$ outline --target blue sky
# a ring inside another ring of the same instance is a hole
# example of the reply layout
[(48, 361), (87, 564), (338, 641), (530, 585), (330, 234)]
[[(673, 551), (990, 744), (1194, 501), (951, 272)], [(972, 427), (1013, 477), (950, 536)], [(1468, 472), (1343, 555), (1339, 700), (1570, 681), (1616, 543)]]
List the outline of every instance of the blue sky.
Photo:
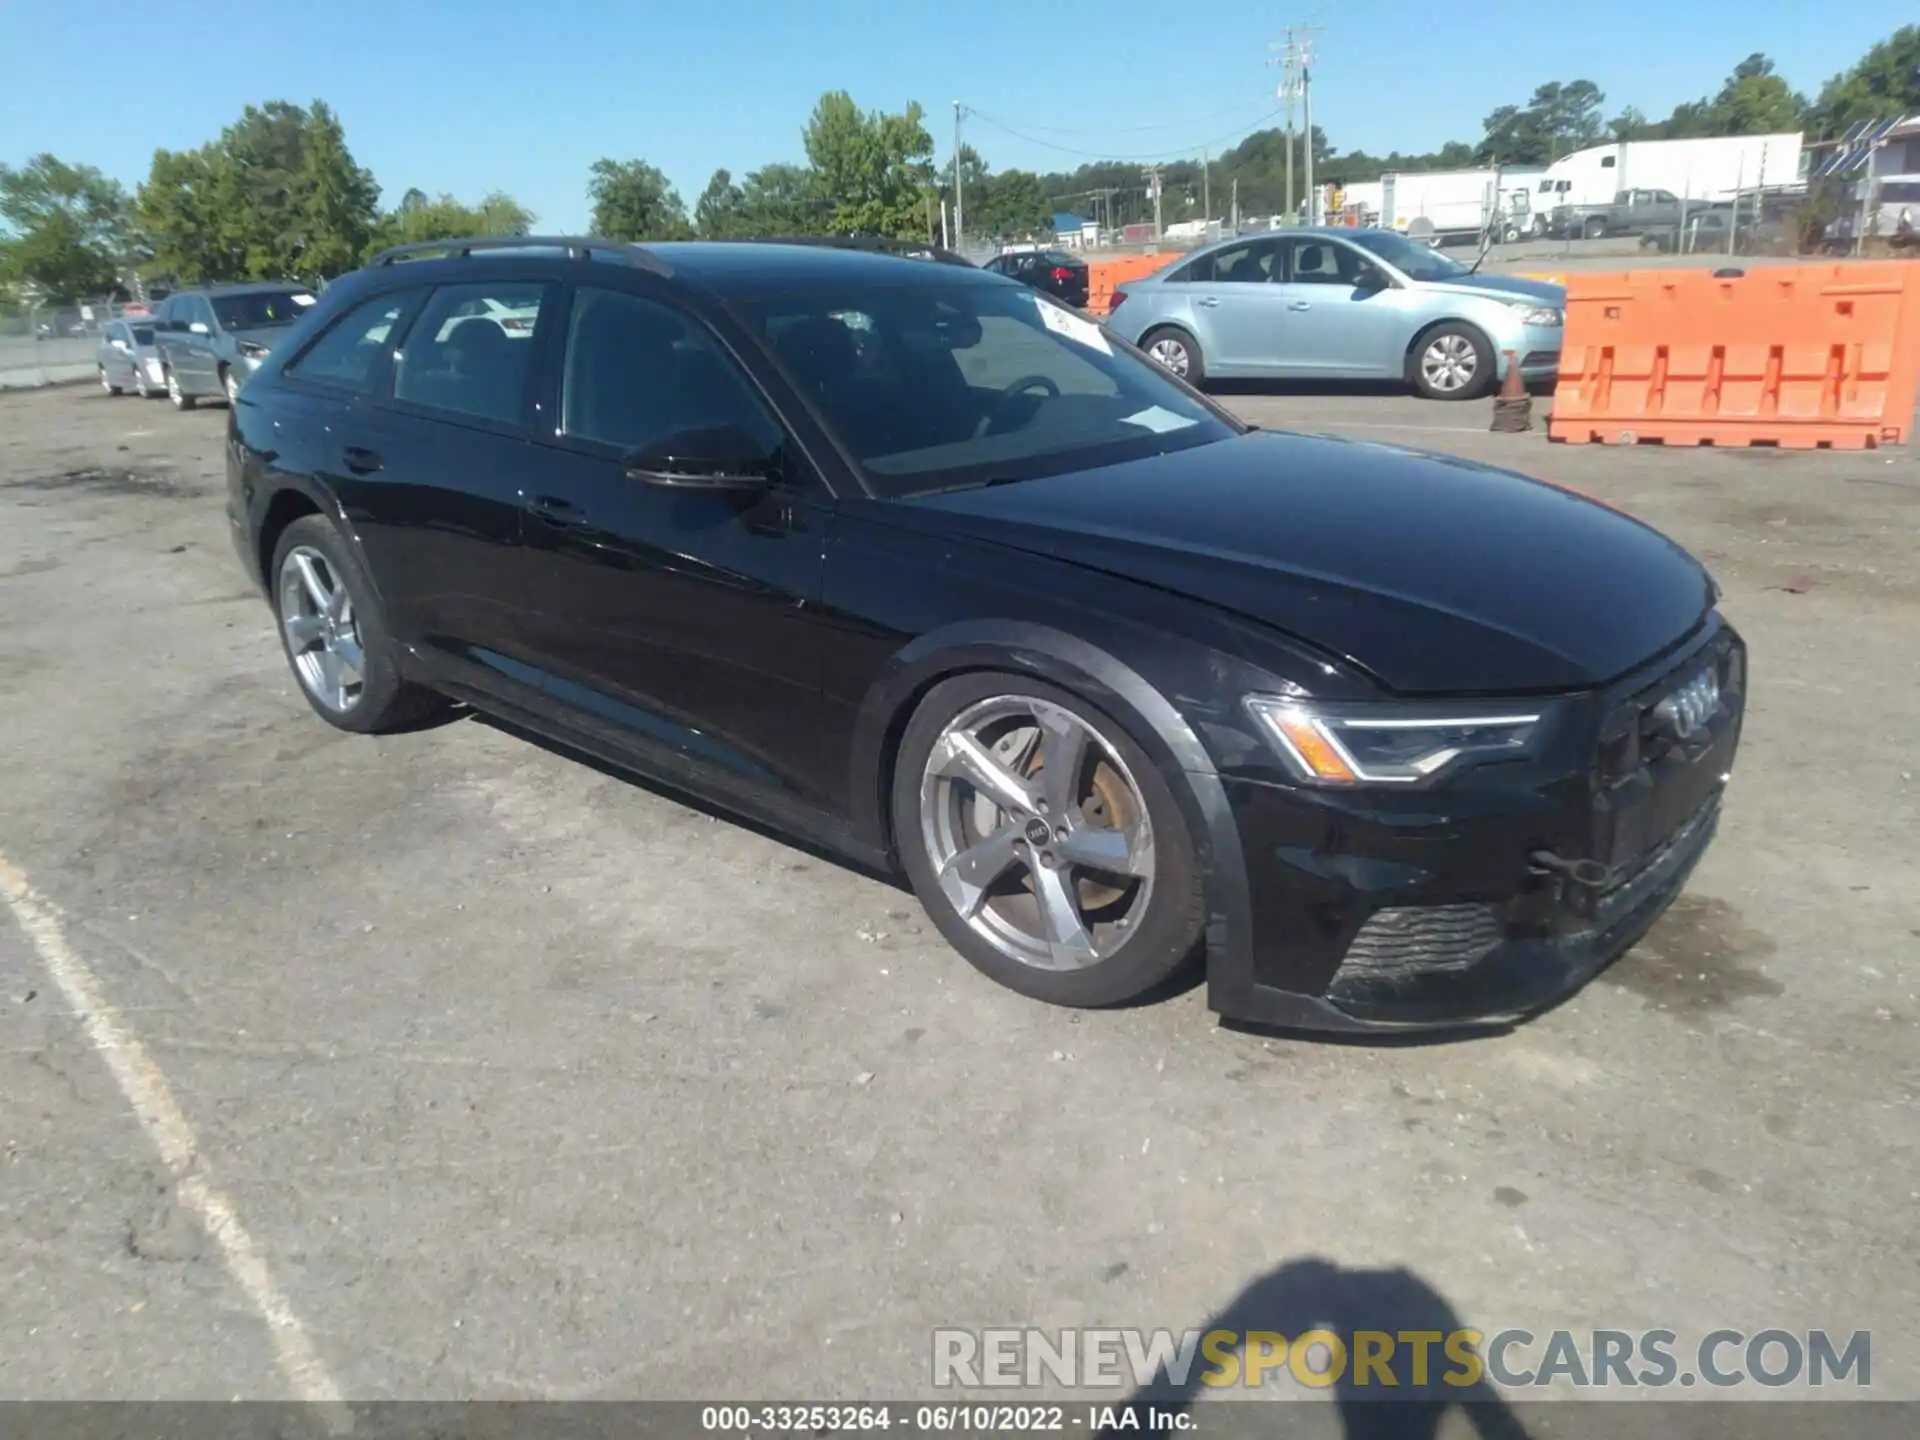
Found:
[(552, 231), (584, 228), (586, 171), (597, 157), (646, 158), (668, 172), (690, 206), (713, 169), (801, 159), (800, 126), (822, 90), (846, 88), (865, 109), (924, 104), (942, 157), (950, 153), (954, 99), (1030, 138), (1019, 139), (979, 117), (965, 133), (995, 168), (1072, 169), (1082, 155), (1172, 159), (1212, 140), (1214, 153), (1277, 108), (1269, 44), (1287, 23), (1316, 23), (1315, 117), (1338, 149), (1425, 150), (1451, 138), (1477, 139), (1483, 115), (1549, 79), (1591, 78), (1605, 90), (1609, 115), (1631, 103), (1657, 119), (1679, 101), (1711, 92), (1737, 61), (1755, 49), (1771, 54), (1791, 83), (1808, 93), (1913, 16), (1912, 0), (1861, 0), (1816, 8), (1809, 0), (1611, 0), (1602, 7), (1505, 0), (1302, 0), (1294, 7), (1211, 0), (961, 0), (726, 0), (709, 4), (499, 0), (250, 0), (221, 5), (0, 2), (6, 78), (0, 85), (0, 161), (16, 164), (42, 150), (96, 165), (131, 185), (145, 176), (154, 148), (191, 148), (211, 138), (249, 102), (325, 99), (341, 114), (353, 152), (377, 176), (389, 204), (412, 185), (470, 200), (496, 186), (515, 194)]

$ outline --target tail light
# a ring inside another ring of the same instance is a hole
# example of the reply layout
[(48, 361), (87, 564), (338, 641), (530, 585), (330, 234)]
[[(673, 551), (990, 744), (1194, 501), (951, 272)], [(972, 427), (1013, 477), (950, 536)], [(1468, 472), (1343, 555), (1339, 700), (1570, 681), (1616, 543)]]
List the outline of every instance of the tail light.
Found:
[(1108, 314), (1118, 309), (1128, 296), (1128, 292), (1121, 290), (1115, 290), (1111, 295)]
[(1054, 282), (1065, 282), (1073, 278), (1073, 272), (1069, 267), (1057, 266), (1052, 269), (1051, 275)]

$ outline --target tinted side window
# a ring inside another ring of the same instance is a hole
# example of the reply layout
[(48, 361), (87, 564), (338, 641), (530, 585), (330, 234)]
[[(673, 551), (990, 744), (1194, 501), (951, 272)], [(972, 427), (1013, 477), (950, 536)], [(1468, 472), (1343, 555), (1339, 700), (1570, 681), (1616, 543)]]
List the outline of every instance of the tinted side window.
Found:
[(313, 344), (286, 368), (289, 375), (340, 386), (363, 392), (372, 390), (382, 352), (402, 312), (417, 290), (374, 296), (352, 308), (330, 325)]
[(437, 288), (410, 330), (403, 354), (395, 358), (395, 398), (456, 414), (510, 424), (523, 423), (535, 338), (552, 307), (550, 287), (534, 282), (497, 281)]
[(1292, 243), (1291, 282), (1298, 284), (1354, 285), (1358, 272), (1358, 257), (1345, 247), (1331, 242), (1301, 240)]
[(1206, 274), (1194, 273), (1191, 278), (1208, 280), (1213, 283), (1265, 283), (1279, 278), (1277, 274), (1278, 245), (1269, 241), (1255, 241), (1224, 248), (1194, 262), (1190, 268), (1197, 272), (1203, 263), (1207, 266)]
[(731, 425), (764, 442), (769, 454), (781, 443), (782, 433), (747, 380), (704, 328), (663, 305), (622, 292), (583, 288), (576, 293), (566, 346), (561, 427), (569, 435), (630, 451), (686, 429)]

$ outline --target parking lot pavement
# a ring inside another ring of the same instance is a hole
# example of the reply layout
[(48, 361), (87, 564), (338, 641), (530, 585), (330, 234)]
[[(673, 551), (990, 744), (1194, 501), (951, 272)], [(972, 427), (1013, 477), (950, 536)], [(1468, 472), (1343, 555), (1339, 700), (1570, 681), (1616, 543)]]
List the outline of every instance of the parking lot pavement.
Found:
[(1218, 1028), (1198, 991), (1120, 1013), (1070, 1014), (998, 990), (945, 948), (904, 891), (472, 719), (370, 741), (329, 731), (302, 704), (224, 534), (219, 463), (224, 418), (70, 389), (0, 398), (0, 1096), (0, 1396), (278, 1396), (329, 1384), (354, 1397), (905, 1397), (929, 1392), (929, 1329), (948, 1324), (1195, 1326), (1290, 1261), (1408, 1270), (1475, 1328), (1872, 1329), (1875, 1394), (1920, 1396), (1911, 1338), (1920, 1319), (1916, 842), (1920, 719), (1920, 467), (1911, 451), (1809, 455), (1550, 447), (1540, 435), (1488, 435), (1486, 409), (1357, 394), (1234, 395), (1228, 402), (1259, 421), (1492, 459), (1589, 490), (1663, 527), (1712, 562), (1752, 649), (1754, 704), (1723, 833), (1686, 894), (1643, 944), (1572, 1002), (1504, 1036), (1442, 1045), (1344, 1046)]

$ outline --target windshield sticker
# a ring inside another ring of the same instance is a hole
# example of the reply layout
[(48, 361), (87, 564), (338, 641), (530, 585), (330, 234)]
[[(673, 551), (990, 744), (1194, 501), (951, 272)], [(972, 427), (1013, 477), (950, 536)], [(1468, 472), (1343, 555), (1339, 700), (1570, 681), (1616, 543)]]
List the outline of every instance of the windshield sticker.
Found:
[(1121, 423), (1139, 426), (1159, 435), (1187, 428), (1197, 424), (1195, 420), (1181, 416), (1162, 407), (1155, 405), (1130, 416), (1122, 417)]
[(1112, 354), (1110, 345), (1098, 326), (1036, 296), (1035, 300), (1045, 328), (1108, 356)]

